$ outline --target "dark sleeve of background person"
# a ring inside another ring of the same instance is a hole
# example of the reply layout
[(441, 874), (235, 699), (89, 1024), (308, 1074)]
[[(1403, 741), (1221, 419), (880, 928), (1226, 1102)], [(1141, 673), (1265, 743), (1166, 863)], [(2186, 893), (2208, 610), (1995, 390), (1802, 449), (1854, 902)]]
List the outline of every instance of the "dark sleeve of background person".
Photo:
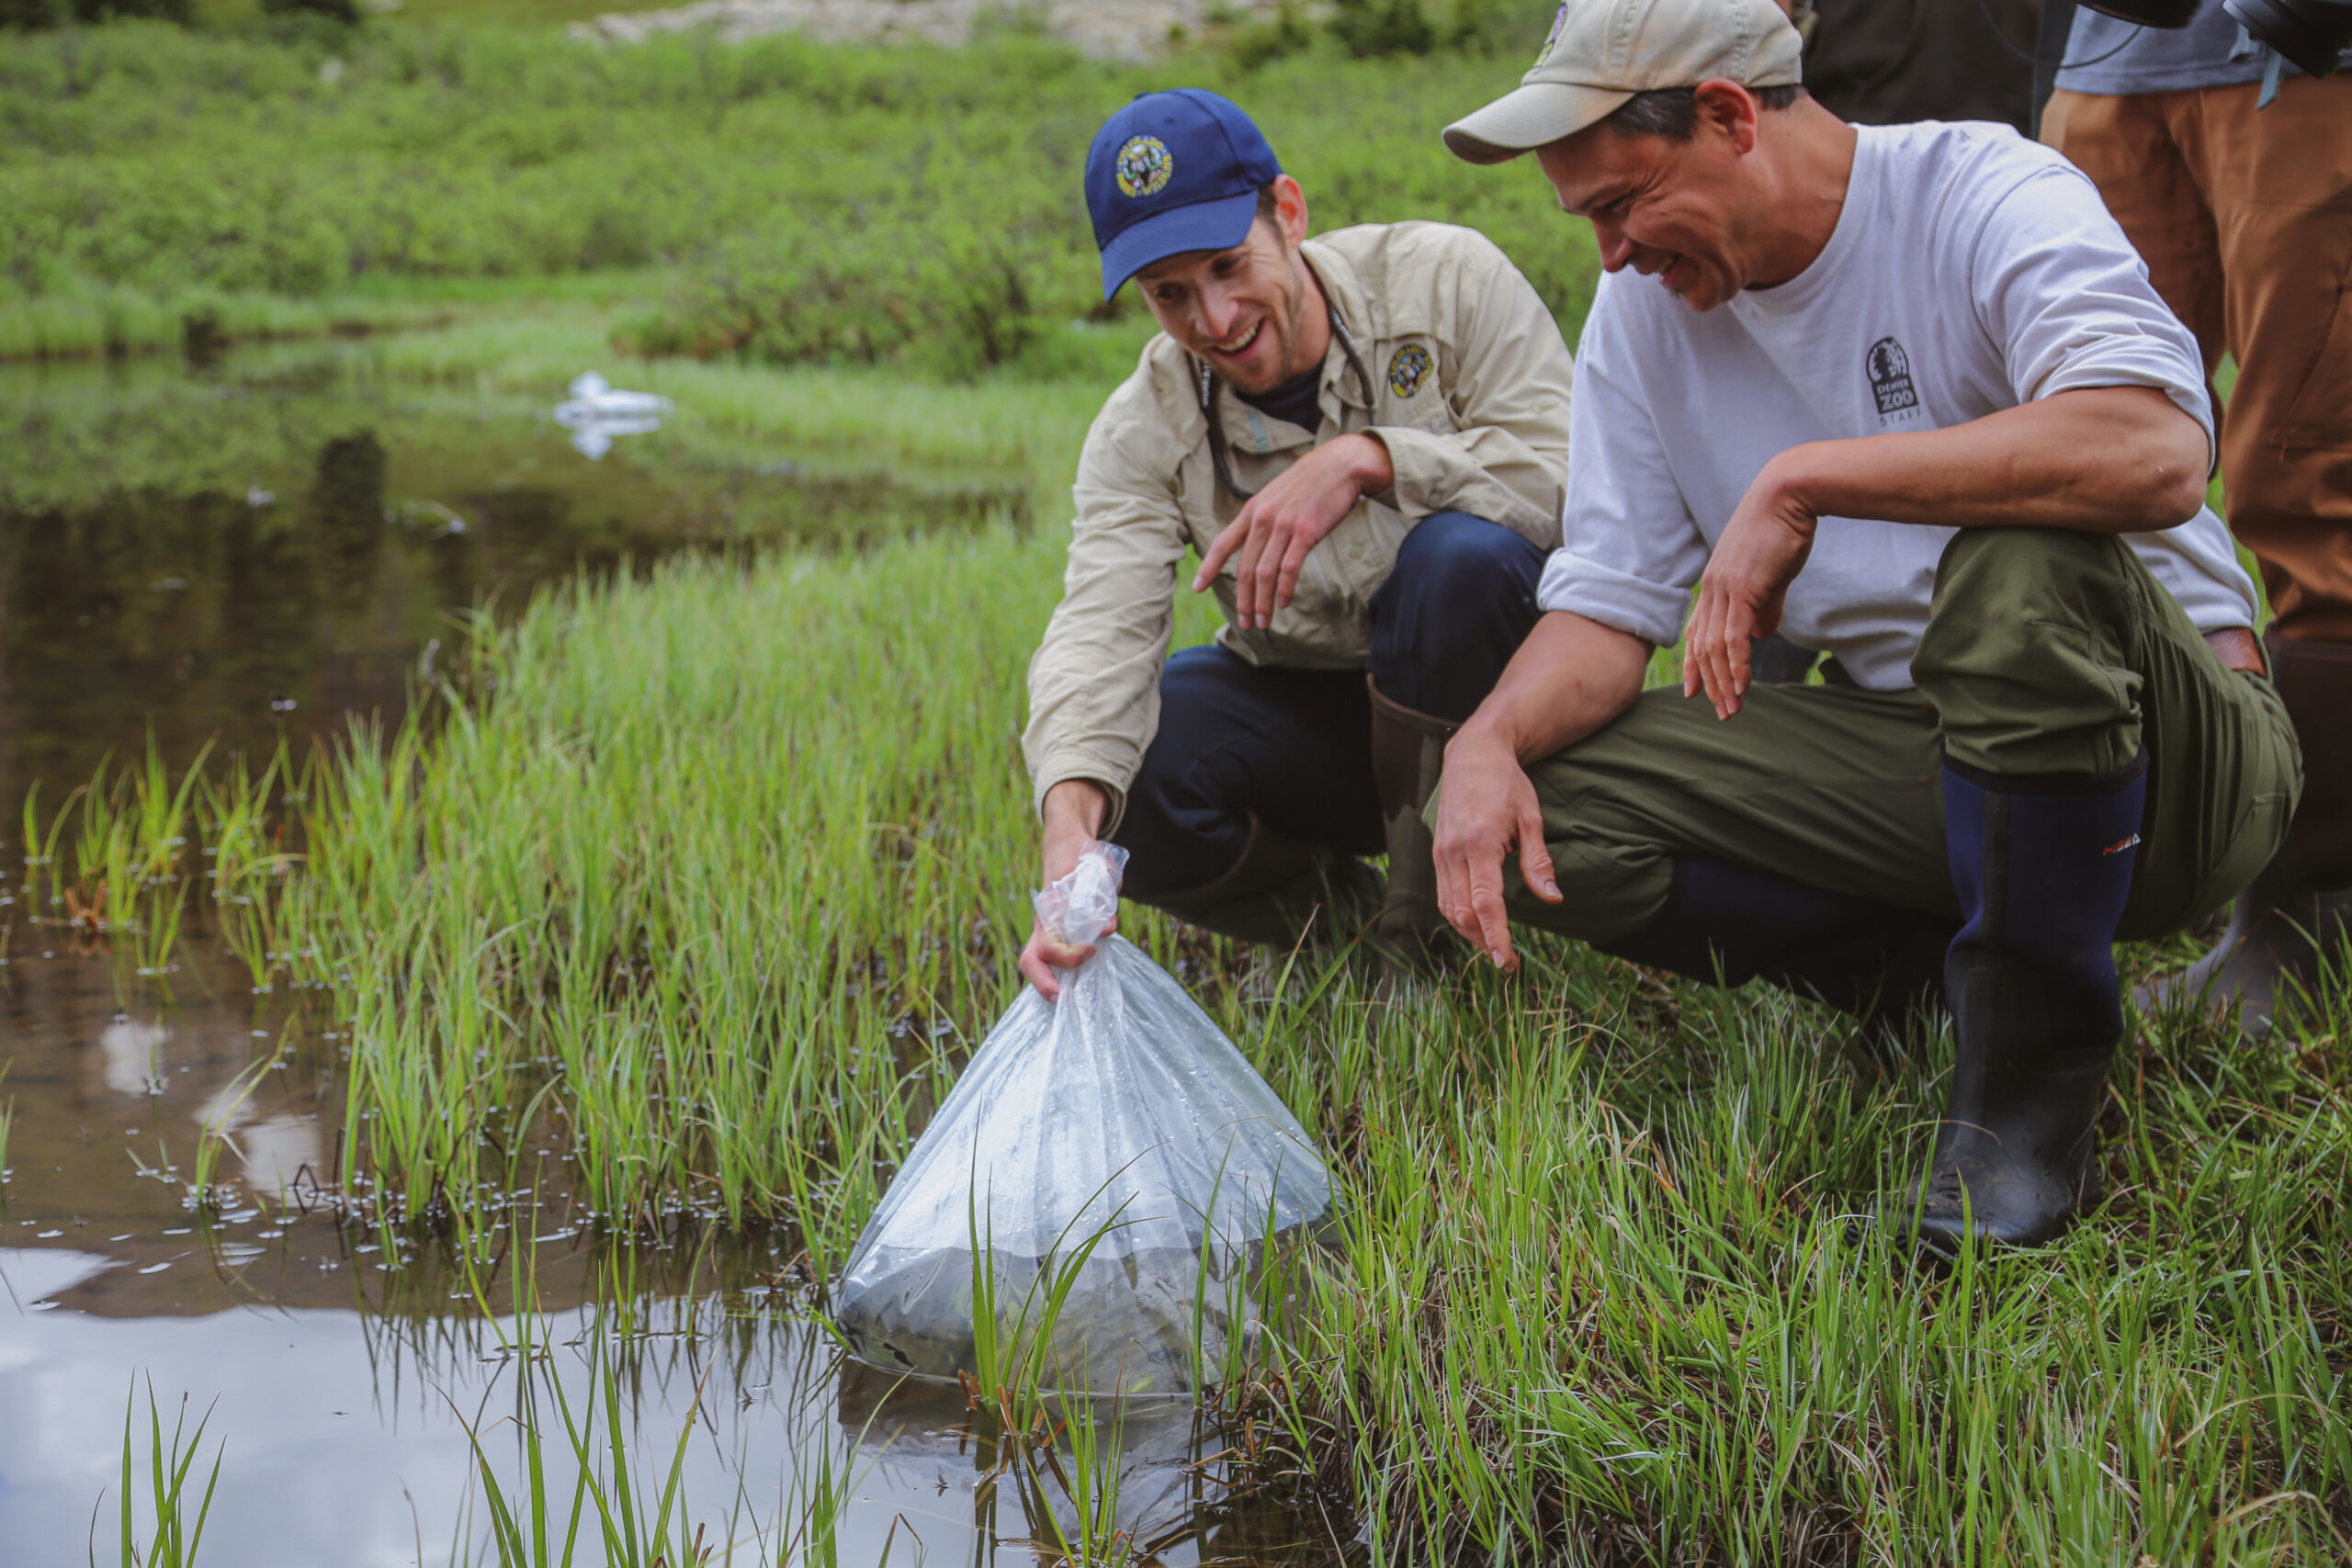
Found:
[(2036, 109), (2033, 60), (2041, 33), (2040, 0), (1813, 0), (1815, 17), (1803, 61), (1807, 93), (1843, 119), (1872, 125), (1929, 120), (1987, 120), (2009, 123), (2022, 133), (2030, 135)]

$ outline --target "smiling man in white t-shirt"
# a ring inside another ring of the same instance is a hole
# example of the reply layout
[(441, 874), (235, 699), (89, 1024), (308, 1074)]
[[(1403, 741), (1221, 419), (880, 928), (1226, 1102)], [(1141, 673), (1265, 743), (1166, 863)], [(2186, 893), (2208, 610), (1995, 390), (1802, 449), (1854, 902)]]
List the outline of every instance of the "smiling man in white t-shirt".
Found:
[[(1461, 932), (1508, 966), (1511, 915), (1700, 978), (1763, 976), (1863, 1011), (1941, 997), (1952, 1010), (1960, 1055), (1928, 1176), (1893, 1219), (1945, 1249), (1964, 1235), (2034, 1246), (2061, 1233), (2094, 1188), (2093, 1126), (2122, 1021), (2112, 942), (2178, 928), (2223, 904), (2277, 849), (2300, 784), (2296, 747), (2250, 631), (2256, 602), (2220, 522), (2202, 507), (2213, 429), (2198, 353), (2086, 180), (2053, 154), (1991, 125), (1848, 126), (1803, 96), (1797, 34), (1770, 0), (1569, 0), (1523, 86), (1446, 131), (1457, 154), (1488, 164), (1532, 151), (1565, 210), (1590, 221), (1606, 267), (1579, 344), (1564, 533), (1538, 594), (1544, 615), (1487, 700), (1449, 745), (1435, 830), (1442, 909)], [(1750, 686), (1749, 639), (1775, 631), (1831, 657), (1822, 686)], [(1652, 649), (1688, 637), (1682, 690), (1641, 690)]]

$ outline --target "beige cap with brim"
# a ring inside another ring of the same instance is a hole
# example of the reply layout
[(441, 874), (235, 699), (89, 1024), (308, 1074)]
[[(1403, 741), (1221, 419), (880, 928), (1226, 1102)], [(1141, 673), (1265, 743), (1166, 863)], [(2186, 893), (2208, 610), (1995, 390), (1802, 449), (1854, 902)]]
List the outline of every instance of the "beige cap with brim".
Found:
[(1707, 79), (1728, 79), (1753, 89), (1801, 84), (1801, 37), (1774, 0), (1566, 0), (1539, 57), (1519, 88), (1449, 127), (1443, 136), (1453, 153), (1476, 164), (1498, 163), (1575, 134), (1605, 118), (1639, 92), (1694, 86)]

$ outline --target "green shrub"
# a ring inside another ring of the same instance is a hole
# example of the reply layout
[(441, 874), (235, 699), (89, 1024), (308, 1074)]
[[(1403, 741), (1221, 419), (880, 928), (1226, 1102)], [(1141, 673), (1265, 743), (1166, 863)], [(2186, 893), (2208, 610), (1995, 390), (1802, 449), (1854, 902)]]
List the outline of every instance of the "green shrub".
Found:
[(293, 15), (322, 17), (331, 21), (349, 26), (361, 22), (362, 15), (357, 0), (260, 0), (263, 12), (275, 16)]
[(124, 17), (149, 17), (185, 24), (191, 18), (191, 0), (0, 0), (0, 28), (28, 29), (94, 24)]
[[(390, 24), (350, 31), (283, 26), (224, 34), (134, 22), (28, 37), (0, 58), (0, 339), (52, 344), (106, 301), (107, 342), (175, 342), (192, 293), (324, 301), (390, 280), (548, 279), (623, 269), (667, 274), (664, 303), (625, 322), (628, 343), (646, 352), (739, 353), (775, 362), (894, 363), (952, 379), (1002, 367), (1098, 361), (1107, 346), (1071, 327), (1102, 312), (1079, 174), (1100, 118), (1139, 90), (1192, 84), (1221, 90), (1251, 110), (1309, 195), (1317, 228), (1421, 216), (1477, 225), (1503, 243), (1573, 331), (1595, 270), (1588, 235), (1562, 220), (1529, 170), (1471, 170), (1443, 152), (1438, 130), (1515, 79), (1518, 61), (1461, 53), (1354, 60), (1326, 38), (1279, 59), (1205, 52), (1148, 67), (1099, 62), (1015, 31), (965, 50), (827, 47), (784, 36), (733, 46), (684, 36), (602, 50), (548, 35)], [(1473, 6), (1505, 0), (1458, 0), (1443, 26), (1458, 29)], [(136, 300), (158, 301), (151, 332)]]
[(1336, 0), (1336, 9), (1329, 25), (1333, 33), (1351, 54), (1361, 58), (1397, 54), (1426, 55), (1439, 43), (1439, 32), (1419, 0)]

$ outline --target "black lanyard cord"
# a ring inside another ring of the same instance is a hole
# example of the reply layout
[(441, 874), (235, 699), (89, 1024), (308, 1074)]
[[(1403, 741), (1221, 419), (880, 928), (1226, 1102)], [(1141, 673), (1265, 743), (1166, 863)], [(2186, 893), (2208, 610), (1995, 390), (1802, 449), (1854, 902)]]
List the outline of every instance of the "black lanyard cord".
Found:
[[(1207, 424), (1209, 444), (1216, 479), (1238, 500), (1246, 503), (1257, 492), (1241, 489), (1232, 478), (1225, 437), (1216, 406), (1217, 381), (1206, 362), (1195, 359), (1197, 396)], [(1330, 322), (1346, 359), (1358, 382), (1368, 414), (1374, 410), (1374, 388), (1350, 330), (1333, 304), (1318, 276), (1315, 279), (1325, 301)]]

